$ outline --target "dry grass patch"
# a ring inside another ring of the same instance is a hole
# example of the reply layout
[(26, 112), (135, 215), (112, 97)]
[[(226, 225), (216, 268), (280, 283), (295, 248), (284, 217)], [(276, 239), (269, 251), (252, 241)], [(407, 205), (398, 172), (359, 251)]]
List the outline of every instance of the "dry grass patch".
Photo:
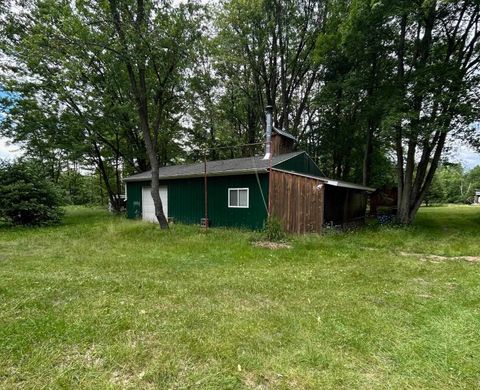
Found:
[(467, 262), (476, 263), (480, 262), (480, 256), (445, 256), (432, 254), (416, 253), (403, 252), (399, 252), (400, 255), (406, 257), (418, 257), (422, 261), (429, 261), (435, 263), (446, 261), (458, 260)]
[(282, 249), (291, 249), (292, 247), (290, 244), (286, 243), (279, 242), (263, 241), (255, 241), (252, 246), (263, 248), (275, 250)]

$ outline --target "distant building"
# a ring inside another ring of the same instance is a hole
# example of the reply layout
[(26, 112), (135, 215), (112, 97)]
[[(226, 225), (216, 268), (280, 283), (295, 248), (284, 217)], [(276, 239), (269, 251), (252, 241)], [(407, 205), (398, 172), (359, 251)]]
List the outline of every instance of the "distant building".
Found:
[(480, 204), (480, 190), (476, 190), (475, 193), (474, 200), (474, 204)]

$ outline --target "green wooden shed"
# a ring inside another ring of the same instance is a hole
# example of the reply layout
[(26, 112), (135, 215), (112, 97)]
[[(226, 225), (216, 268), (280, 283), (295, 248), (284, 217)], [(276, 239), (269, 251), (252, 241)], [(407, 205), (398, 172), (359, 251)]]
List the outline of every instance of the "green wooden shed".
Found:
[[(205, 195), (207, 195), (207, 210), (209, 226), (241, 227), (256, 229), (262, 228), (269, 212), (281, 219), (286, 230), (294, 233), (319, 232), (324, 225), (342, 225), (361, 222), (365, 216), (366, 195), (374, 189), (354, 184), (323, 178), (319, 169), (312, 159), (303, 151), (280, 153), (286, 149), (285, 133), (277, 133), (273, 134), (271, 155), (268, 159), (262, 156), (206, 162), (206, 176), (204, 163), (163, 167), (159, 170), (160, 182), (160, 194), (165, 214), (169, 220), (190, 224), (200, 224), (205, 217)], [(126, 188), (128, 217), (156, 221), (150, 185), (151, 172), (147, 171), (125, 178)], [(277, 149), (275, 145), (284, 145)]]

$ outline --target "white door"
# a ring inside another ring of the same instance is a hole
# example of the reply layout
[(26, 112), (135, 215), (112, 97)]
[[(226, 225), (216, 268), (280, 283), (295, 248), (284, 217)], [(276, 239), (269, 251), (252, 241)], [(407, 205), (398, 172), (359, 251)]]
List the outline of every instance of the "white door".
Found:
[[(142, 187), (142, 219), (148, 221), (154, 222), (158, 222), (155, 213), (155, 209), (152, 196), (151, 195), (151, 187)], [(166, 218), (168, 218), (168, 194), (166, 186), (159, 186), (159, 192), (162, 203), (164, 213)]]

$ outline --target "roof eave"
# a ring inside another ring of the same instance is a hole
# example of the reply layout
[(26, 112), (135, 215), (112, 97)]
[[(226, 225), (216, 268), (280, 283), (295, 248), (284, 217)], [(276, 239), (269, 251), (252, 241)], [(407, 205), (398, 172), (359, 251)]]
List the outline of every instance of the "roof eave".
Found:
[(375, 190), (374, 188), (347, 182), (339, 181), (327, 179), (325, 184), (338, 187), (354, 189), (360, 190), (368, 192), (374, 192)]
[[(260, 169), (236, 170), (225, 171), (219, 172), (207, 173), (206, 177), (230, 176), (241, 175), (245, 175), (259, 173), (259, 174), (264, 173), (268, 173), (268, 168), (258, 168)], [(159, 179), (161, 180), (178, 179), (197, 178), (201, 177), (205, 177), (204, 173), (199, 174), (181, 175), (172, 175), (160, 176)], [(143, 177), (139, 178), (131, 177), (123, 180), (125, 182), (140, 182), (149, 181), (151, 177)]]
[(340, 187), (360, 190), (368, 192), (374, 192), (376, 189), (365, 186), (347, 182), (333, 180), (323, 177), (311, 175), (275, 168), (274, 167), (271, 169), (276, 171), (295, 175), (309, 178), (321, 181), (325, 184), (328, 185)]

